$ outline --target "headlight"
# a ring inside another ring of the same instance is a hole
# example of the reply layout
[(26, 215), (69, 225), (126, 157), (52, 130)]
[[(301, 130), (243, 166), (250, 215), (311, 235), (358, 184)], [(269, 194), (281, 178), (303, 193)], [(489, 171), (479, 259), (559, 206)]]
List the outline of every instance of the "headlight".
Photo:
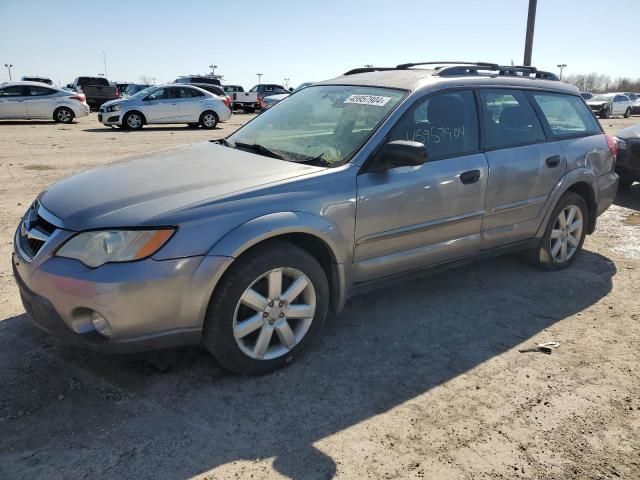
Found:
[(106, 107), (106, 111), (108, 112), (119, 111), (120, 109), (120, 105), (118, 104), (114, 104), (116, 105), (113, 105)]
[(88, 266), (94, 268), (110, 262), (127, 262), (142, 259), (154, 254), (167, 242), (174, 232), (174, 229), (162, 229), (160, 230), (116, 230), (95, 231), (80, 233), (72, 237), (56, 252), (57, 256), (76, 259)]

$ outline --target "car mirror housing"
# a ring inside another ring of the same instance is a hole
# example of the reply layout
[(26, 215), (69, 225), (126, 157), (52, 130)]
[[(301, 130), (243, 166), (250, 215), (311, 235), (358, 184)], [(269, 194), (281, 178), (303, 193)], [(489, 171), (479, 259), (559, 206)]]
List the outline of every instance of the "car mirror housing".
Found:
[(404, 140), (396, 140), (386, 143), (377, 157), (373, 170), (385, 170), (405, 166), (419, 166), (425, 163), (427, 159), (427, 153), (425, 145), (419, 142)]

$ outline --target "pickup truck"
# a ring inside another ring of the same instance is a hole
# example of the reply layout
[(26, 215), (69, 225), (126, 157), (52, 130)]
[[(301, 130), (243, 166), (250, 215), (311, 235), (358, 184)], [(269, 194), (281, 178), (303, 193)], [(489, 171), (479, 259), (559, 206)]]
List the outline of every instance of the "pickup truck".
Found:
[(226, 85), (222, 87), (231, 100), (232, 110), (241, 109), (247, 113), (251, 113), (262, 108), (262, 104), (257, 92), (245, 92), (242, 86), (238, 85)]
[(112, 86), (110, 82), (105, 77), (94, 77), (82, 76), (75, 79), (73, 83), (67, 85), (67, 88), (79, 93), (83, 93), (85, 95), (87, 104), (92, 108), (97, 109), (104, 103), (119, 98), (119, 93), (116, 86)]

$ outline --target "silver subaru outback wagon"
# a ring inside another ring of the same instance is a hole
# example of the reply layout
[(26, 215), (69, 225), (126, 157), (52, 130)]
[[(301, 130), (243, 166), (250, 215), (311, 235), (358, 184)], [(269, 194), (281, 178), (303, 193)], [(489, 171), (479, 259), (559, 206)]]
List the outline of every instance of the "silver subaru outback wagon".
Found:
[(534, 68), (503, 67), (493, 64), (407, 64), (392, 68), (358, 69), (298, 91), (223, 140), (169, 149), (85, 172), (58, 182), (41, 193), (26, 213), (15, 234), (13, 268), (25, 307), (36, 324), (65, 340), (107, 352), (135, 351), (201, 343), (228, 369), (243, 375), (263, 374), (284, 366), (318, 336), (329, 312), (338, 313), (349, 296), (385, 282), (478, 257), (522, 249), (533, 263), (549, 271), (569, 267), (579, 254), (586, 234), (594, 232), (597, 217), (613, 202), (619, 180), (614, 170), (616, 143), (604, 133), (577, 90)]

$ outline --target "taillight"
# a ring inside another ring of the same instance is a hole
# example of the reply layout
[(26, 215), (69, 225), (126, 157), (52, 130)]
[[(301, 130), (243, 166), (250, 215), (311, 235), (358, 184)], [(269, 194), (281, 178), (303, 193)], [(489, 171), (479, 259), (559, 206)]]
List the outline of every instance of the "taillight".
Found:
[(115, 90), (115, 94), (117, 98), (120, 98), (120, 92), (118, 87), (116, 87)]
[(259, 107), (260, 109), (264, 109), (264, 102), (262, 98), (263, 97), (258, 96), (257, 99), (258, 97), (258, 101)]
[(75, 95), (68, 98), (75, 100), (82, 102), (85, 102), (86, 100), (86, 96), (83, 94), (79, 94), (81, 95)]
[(225, 105), (229, 108), (231, 108), (231, 101), (229, 97), (230, 96), (225, 96), (224, 100), (223, 101)]
[(616, 157), (618, 152), (618, 147), (617, 143), (614, 138), (614, 137), (608, 134), (605, 134), (605, 136), (609, 150), (614, 157)]
[(233, 95), (233, 100), (236, 101), (237, 99), (237, 93), (234, 92)]

